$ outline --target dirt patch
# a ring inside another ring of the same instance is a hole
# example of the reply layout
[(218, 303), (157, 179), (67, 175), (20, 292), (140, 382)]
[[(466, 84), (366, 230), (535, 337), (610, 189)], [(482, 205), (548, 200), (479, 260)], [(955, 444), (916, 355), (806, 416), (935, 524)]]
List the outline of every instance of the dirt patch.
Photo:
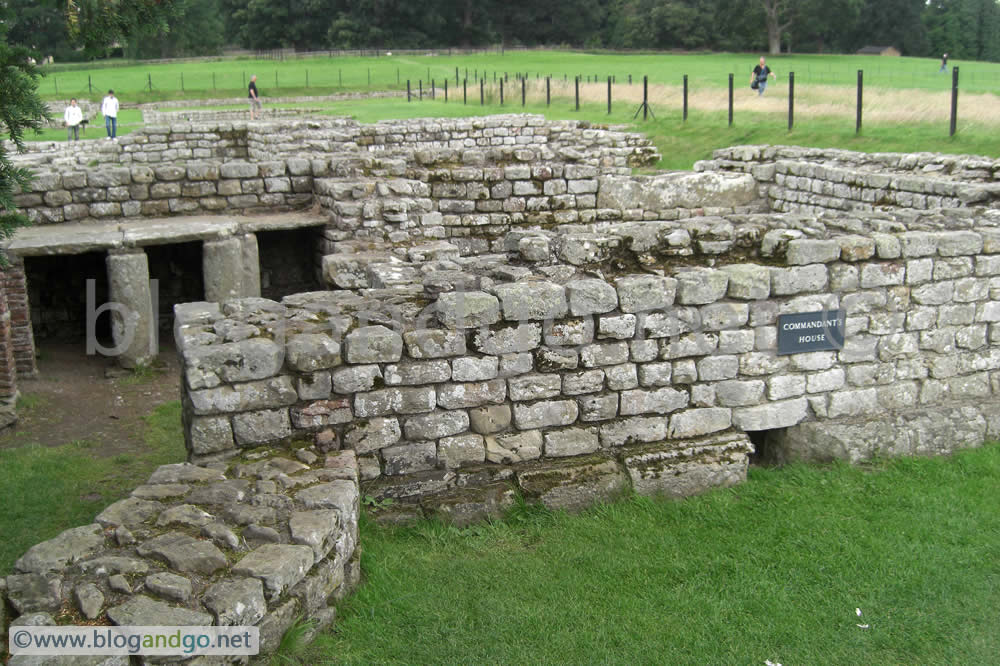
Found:
[(115, 365), (112, 359), (100, 356), (87, 356), (78, 345), (48, 344), (40, 347), (38, 378), (18, 381), (22, 397), (18, 411), (19, 419), (15, 425), (0, 432), (0, 448), (12, 448), (36, 443), (45, 446), (57, 446), (81, 440), (93, 443), (93, 454), (104, 457), (136, 451), (143, 441), (144, 417), (160, 405), (180, 398), (180, 377), (179, 360), (172, 346), (163, 346), (155, 369), (138, 374), (115, 372)]

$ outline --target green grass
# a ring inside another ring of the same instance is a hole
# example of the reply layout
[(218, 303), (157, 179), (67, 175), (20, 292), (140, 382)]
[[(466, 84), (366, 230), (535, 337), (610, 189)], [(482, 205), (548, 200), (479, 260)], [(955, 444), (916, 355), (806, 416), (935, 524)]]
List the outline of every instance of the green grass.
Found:
[(746, 484), (679, 502), (633, 498), (574, 517), (533, 508), (517, 508), (507, 521), (460, 530), (434, 523), (391, 529), (364, 522), (362, 529), (364, 585), (340, 612), (335, 629), (316, 639), (301, 663), (570, 663), (763, 664), (766, 659), (787, 664), (995, 664), (1000, 645), (1000, 514), (995, 509), (1000, 483), (1000, 446), (995, 445), (945, 458), (900, 460), (870, 468), (793, 466), (782, 469), (752, 469)]
[(4, 536), (0, 546), (0, 575), (9, 571), (15, 560), (34, 544), (53, 537), (67, 528), (88, 524), (105, 506), (128, 495), (133, 488), (146, 480), (157, 465), (184, 460), (185, 453), (180, 423), (180, 402), (176, 401), (159, 407), (147, 417), (143, 440), (133, 453), (116, 455), (109, 458), (95, 456), (96, 444), (80, 440), (60, 447), (47, 447), (36, 444), (17, 448), (0, 450), (0, 486), (3, 490), (4, 511), (0, 520), (0, 531)]
[(477, 87), (474, 97), (470, 89), (469, 104), (462, 104), (461, 90), (451, 90), (448, 104), (441, 99), (408, 102), (404, 99), (353, 100), (340, 102), (326, 102), (320, 105), (328, 115), (353, 117), (361, 122), (370, 123), (383, 120), (428, 117), (461, 117), (508, 113), (540, 113), (551, 119), (578, 119), (600, 124), (623, 124), (646, 134), (659, 149), (663, 157), (657, 167), (663, 169), (690, 169), (695, 161), (710, 158), (713, 150), (739, 144), (786, 144), (819, 147), (841, 148), (866, 152), (895, 151), (931, 151), (959, 154), (974, 154), (1000, 157), (995, 127), (972, 123), (959, 123), (959, 133), (949, 138), (947, 125), (925, 123), (902, 126), (888, 123), (865, 124), (861, 135), (856, 135), (853, 119), (838, 117), (798, 117), (793, 131), (787, 130), (787, 118), (784, 114), (739, 112), (730, 128), (726, 112), (690, 112), (688, 122), (682, 122), (680, 108), (654, 107), (655, 119), (633, 121), (634, 106), (622, 104), (613, 105), (610, 116), (605, 105), (592, 103), (582, 105), (580, 111), (575, 111), (573, 99), (555, 98), (550, 106), (530, 102), (522, 108), (519, 95), (501, 107), (497, 98), (480, 107)]
[[(117, 136), (124, 136), (142, 127), (143, 123), (142, 111), (136, 109), (124, 109), (119, 112), (116, 132)], [(107, 135), (103, 116), (96, 114), (91, 119), (86, 131), (80, 130), (80, 140), (99, 139), (104, 140)], [(67, 131), (65, 126), (53, 129), (47, 129), (35, 134), (26, 134), (26, 139), (30, 141), (44, 141), (67, 142)], [(57, 113), (54, 117), (61, 122), (61, 115)]]
[[(248, 76), (258, 74), (258, 85), (264, 97), (304, 93), (321, 94), (347, 90), (404, 88), (408, 78), (416, 88), (417, 82), (449, 78), (454, 86), (456, 69), (472, 82), (474, 75), (521, 72), (532, 78), (539, 76), (616, 78), (624, 83), (631, 74), (637, 83), (646, 74), (651, 83), (679, 84), (685, 73), (693, 86), (725, 87), (729, 73), (737, 74), (737, 82), (748, 77), (760, 54), (635, 54), (623, 55), (557, 51), (530, 51), (458, 56), (329, 57), (282, 61), (264, 60), (210, 60), (194, 63), (141, 64), (52, 71), (43, 80), (39, 91), (48, 98), (63, 99), (70, 95), (97, 100), (111, 87), (124, 102), (205, 97), (245, 96)], [(938, 59), (842, 55), (794, 55), (769, 57), (770, 64), (779, 74), (795, 71), (798, 82), (854, 86), (857, 70), (864, 69), (866, 84), (894, 88), (949, 89), (951, 76), (938, 73)], [(967, 91), (992, 92), (1000, 85), (1000, 64), (969, 61), (955, 61), (961, 72), (961, 88)]]

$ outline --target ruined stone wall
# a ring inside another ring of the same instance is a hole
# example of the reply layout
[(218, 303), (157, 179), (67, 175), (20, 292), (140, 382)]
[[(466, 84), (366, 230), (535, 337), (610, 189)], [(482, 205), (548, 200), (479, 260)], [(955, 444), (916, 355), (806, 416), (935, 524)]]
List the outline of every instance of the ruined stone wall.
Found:
[[(125, 219), (308, 206), (316, 193), (322, 205), (342, 218), (337, 224), (346, 232), (387, 223), (390, 230), (422, 213), (496, 213), (488, 224), (510, 224), (510, 214), (535, 213), (552, 221), (572, 221), (575, 216), (542, 213), (566, 209), (596, 209), (597, 174), (628, 174), (631, 167), (650, 163), (659, 157), (647, 141), (638, 135), (566, 121), (550, 123), (536, 116), (504, 116), (472, 119), (401, 121), (362, 126), (351, 120), (331, 119), (276, 123), (188, 123), (148, 127), (112, 142), (70, 146), (21, 156), (18, 161), (37, 170), (31, 192), (19, 195), (14, 202), (37, 224)], [(482, 215), (463, 224), (484, 225)], [(469, 193), (470, 181), (477, 181), (481, 188)], [(449, 189), (441, 183), (458, 183)], [(313, 178), (325, 180), (314, 186)]]
[[(91, 524), (70, 529), (32, 547), (18, 559), (0, 587), (0, 607), (14, 610), (8, 619), (0, 612), (0, 638), (17, 626), (108, 624), (134, 626), (256, 626), (260, 631), (260, 655), (274, 654), (286, 630), (298, 619), (314, 622), (305, 640), (330, 624), (335, 616), (335, 606), (357, 586), (360, 576), (358, 541), (359, 494), (356, 462), (351, 451), (320, 455), (314, 448), (304, 447), (291, 452), (259, 452), (223, 465), (204, 467), (182, 464), (163, 465), (128, 497), (105, 508)], [(213, 663), (242, 663), (239, 658), (213, 658)], [(26, 658), (14, 656), (12, 664)]]
[[(634, 486), (640, 492), (681, 495), (742, 480), (750, 447), (746, 433), (791, 429), (802, 424), (883, 423), (876, 436), (854, 440), (830, 435), (826, 447), (785, 451), (787, 457), (863, 459), (871, 455), (940, 452), (1000, 435), (1000, 411), (994, 398), (1000, 387), (1000, 230), (997, 216), (968, 212), (959, 222), (925, 216), (908, 232), (899, 219), (866, 217), (866, 234), (844, 233), (837, 218), (794, 218), (782, 229), (781, 219), (766, 215), (602, 224), (561, 234), (557, 231), (514, 231), (504, 239), (505, 254), (462, 257), (457, 246), (440, 243), (387, 252), (384, 264), (367, 262), (367, 282), (358, 289), (296, 295), (280, 303), (249, 300), (179, 307), (177, 341), (184, 358), (188, 448), (193, 461), (225, 458), (247, 448), (301, 438), (356, 451), (363, 479), (373, 483), (371, 493), (421, 503), (425, 511), (452, 514), (461, 522), (499, 509), (516, 485), (525, 496), (556, 506), (576, 507)], [(841, 350), (777, 355), (778, 315), (844, 308), (847, 340)], [(326, 274), (335, 282), (341, 269), (334, 254)]]
[(996, 207), (1000, 201), (1000, 161), (985, 157), (932, 154), (875, 153), (871, 154), (831, 149), (816, 149), (786, 146), (739, 146), (715, 151), (712, 160), (696, 163), (695, 169), (701, 171), (732, 171), (752, 174), (761, 185), (761, 195), (767, 197), (772, 210), (784, 212), (867, 211), (902, 207), (922, 210), (976, 206)]

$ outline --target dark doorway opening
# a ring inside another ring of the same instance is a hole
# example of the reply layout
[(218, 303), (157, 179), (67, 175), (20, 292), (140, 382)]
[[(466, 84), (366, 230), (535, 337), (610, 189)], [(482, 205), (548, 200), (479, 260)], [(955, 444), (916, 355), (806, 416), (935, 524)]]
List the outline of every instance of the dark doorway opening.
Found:
[(157, 316), (161, 342), (166, 338), (172, 337), (173, 315), (173, 307), (177, 304), (204, 300), (204, 284), (202, 262), (202, 242), (190, 242), (145, 247), (148, 260), (150, 279), (157, 280), (156, 288)]
[(258, 249), (260, 261), (261, 296), (278, 301), (285, 296), (302, 292), (319, 290), (323, 288), (317, 277), (316, 260), (320, 229), (315, 227), (301, 229), (257, 232)]
[(773, 467), (785, 464), (783, 452), (778, 440), (780, 435), (786, 429), (781, 428), (772, 430), (750, 431), (745, 432), (754, 446), (755, 451), (749, 457), (750, 464), (754, 466)]
[[(111, 344), (111, 315), (107, 310), (96, 316), (101, 306), (109, 301), (106, 255), (102, 252), (75, 255), (25, 257), (24, 262), (33, 333), (37, 343), (53, 342), (79, 344), (82, 350), (86, 348), (87, 325), (88, 317), (93, 321), (95, 338), (100, 345)], [(88, 284), (92, 300), (88, 305)]]

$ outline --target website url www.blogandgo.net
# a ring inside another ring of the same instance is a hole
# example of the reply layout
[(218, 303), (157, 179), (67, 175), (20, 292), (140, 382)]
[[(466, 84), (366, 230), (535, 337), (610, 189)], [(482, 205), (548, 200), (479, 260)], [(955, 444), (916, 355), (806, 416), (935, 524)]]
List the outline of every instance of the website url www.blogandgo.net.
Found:
[(9, 629), (9, 650), (11, 655), (68, 655), (132, 655), (165, 656), (257, 655), (259, 651), (259, 628), (250, 626), (120, 626), (115, 627), (73, 626), (52, 627), (14, 626)]

